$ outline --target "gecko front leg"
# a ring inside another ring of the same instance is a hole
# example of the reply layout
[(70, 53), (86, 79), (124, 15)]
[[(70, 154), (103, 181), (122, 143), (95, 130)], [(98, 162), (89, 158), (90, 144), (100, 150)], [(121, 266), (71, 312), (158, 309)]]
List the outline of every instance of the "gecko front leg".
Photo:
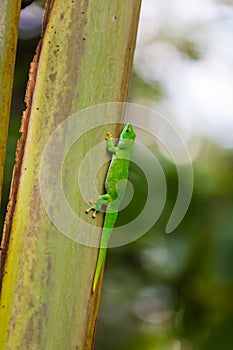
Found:
[[(93, 210), (93, 212), (92, 217), (95, 218), (98, 211), (99, 212), (101, 209), (102, 205), (107, 205), (110, 201), (111, 203), (111, 197), (108, 193), (100, 196), (99, 196), (95, 203), (89, 208), (85, 211), (88, 215), (88, 213)], [(113, 144), (112, 138), (112, 134), (109, 132), (108, 131), (105, 138), (107, 141), (107, 147), (109, 151), (113, 153), (117, 151), (117, 146), (116, 148)]]
[(114, 146), (113, 141), (112, 134), (109, 132), (108, 131), (105, 138), (107, 141), (107, 147), (108, 151), (112, 153), (117, 153), (115, 152), (119, 149), (118, 148)]

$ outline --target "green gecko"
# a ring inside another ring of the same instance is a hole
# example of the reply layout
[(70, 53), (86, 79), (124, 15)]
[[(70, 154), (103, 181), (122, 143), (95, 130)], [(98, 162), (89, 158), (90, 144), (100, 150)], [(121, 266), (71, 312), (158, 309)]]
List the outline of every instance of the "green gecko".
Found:
[(86, 210), (87, 215), (92, 209), (93, 211), (92, 217), (95, 218), (97, 212), (101, 210), (102, 205), (107, 205), (103, 229), (101, 235), (100, 248), (96, 268), (93, 282), (92, 291), (94, 293), (98, 282), (106, 254), (107, 248), (111, 233), (116, 221), (118, 215), (119, 207), (124, 195), (127, 182), (130, 159), (132, 153), (134, 141), (136, 136), (132, 124), (127, 123), (124, 128), (120, 136), (120, 139), (117, 146), (113, 145), (112, 135), (108, 132), (106, 136), (107, 144), (107, 148), (113, 155), (106, 177), (105, 184), (106, 194), (99, 196), (94, 205), (90, 208)]

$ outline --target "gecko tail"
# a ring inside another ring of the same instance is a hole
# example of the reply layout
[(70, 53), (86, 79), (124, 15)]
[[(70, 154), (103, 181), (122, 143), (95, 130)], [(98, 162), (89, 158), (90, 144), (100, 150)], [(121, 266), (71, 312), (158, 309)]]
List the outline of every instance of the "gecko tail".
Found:
[(110, 203), (107, 209), (107, 212), (105, 216), (104, 226), (102, 231), (100, 244), (100, 248), (97, 263), (94, 277), (93, 281), (92, 290), (93, 294), (95, 292), (104, 263), (109, 242), (111, 233), (116, 221), (118, 215), (117, 208), (116, 208), (114, 203)]
[(94, 278), (93, 280), (92, 291), (94, 293), (96, 289), (100, 276), (104, 262), (105, 261), (106, 253), (107, 249), (105, 248), (100, 248), (98, 259), (98, 261), (96, 267)]

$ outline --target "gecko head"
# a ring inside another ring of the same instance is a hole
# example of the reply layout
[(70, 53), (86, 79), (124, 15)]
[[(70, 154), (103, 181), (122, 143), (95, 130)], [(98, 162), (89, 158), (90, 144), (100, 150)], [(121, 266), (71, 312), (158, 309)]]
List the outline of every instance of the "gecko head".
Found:
[(131, 123), (127, 123), (124, 128), (121, 134), (121, 138), (125, 139), (134, 140), (136, 136), (136, 135), (134, 131), (133, 127)]

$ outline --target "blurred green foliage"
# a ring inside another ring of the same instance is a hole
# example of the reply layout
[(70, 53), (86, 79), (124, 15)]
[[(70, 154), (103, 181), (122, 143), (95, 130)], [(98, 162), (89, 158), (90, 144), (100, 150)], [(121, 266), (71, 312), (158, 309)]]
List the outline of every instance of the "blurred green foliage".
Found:
[[(96, 341), (97, 349), (171, 349), (213, 349), (230, 349), (233, 342), (233, 335), (231, 331), (233, 324), (233, 268), (233, 237), (232, 232), (233, 192), (231, 176), (233, 168), (232, 159), (232, 152), (220, 150), (215, 147), (210, 147), (205, 158), (194, 163), (195, 185), (191, 205), (184, 219), (174, 232), (170, 234), (165, 234), (165, 227), (173, 206), (177, 191), (176, 172), (174, 166), (164, 159), (159, 159), (166, 174), (168, 189), (167, 201), (162, 215), (154, 227), (138, 241), (123, 247), (109, 250), (108, 255)], [(133, 202), (136, 208), (141, 202), (141, 190), (146, 192), (146, 186), (142, 182), (140, 177), (134, 176), (135, 169), (131, 169), (130, 177), (136, 191)]]
[[(150, 231), (140, 239), (129, 245), (109, 250), (105, 272), (97, 331), (95, 349), (130, 350), (180, 350), (230, 350), (233, 345), (233, 237), (233, 188), (232, 175), (233, 171), (232, 150), (223, 150), (205, 140), (202, 147), (203, 151), (193, 164), (195, 180), (192, 202), (184, 219), (172, 234), (165, 234), (165, 227), (175, 201), (177, 192), (177, 175), (175, 166), (155, 151), (166, 176), (168, 191), (166, 204), (162, 214), (158, 221)], [(28, 41), (20, 41), (18, 47), (8, 144), (1, 219), (2, 226), (6, 206), (15, 154), (16, 143), (19, 137), (19, 129), (22, 111), (25, 107), (24, 97), (30, 62), (32, 60), (38, 38)], [(147, 191), (146, 179), (136, 165), (131, 165), (130, 177), (135, 189), (133, 203), (120, 214), (118, 224), (126, 222), (136, 215), (145, 203)], [(159, 86), (150, 86), (134, 75), (132, 81), (131, 96), (157, 100), (162, 95)], [(192, 46), (185, 49), (193, 52)]]

